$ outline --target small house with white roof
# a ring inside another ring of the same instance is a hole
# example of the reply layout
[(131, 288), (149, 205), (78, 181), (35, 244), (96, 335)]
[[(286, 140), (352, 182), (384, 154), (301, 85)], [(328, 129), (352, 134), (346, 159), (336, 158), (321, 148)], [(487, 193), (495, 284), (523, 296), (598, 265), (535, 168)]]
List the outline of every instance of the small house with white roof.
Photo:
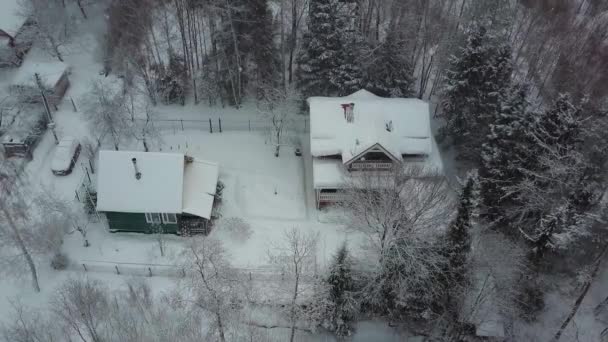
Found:
[(33, 103), (42, 102), (40, 91), (40, 86), (44, 90), (46, 97), (50, 104), (56, 105), (60, 102), (70, 85), (68, 76), (70, 69), (65, 63), (59, 62), (35, 62), (27, 60), (16, 72), (9, 86), (10, 93), (22, 102)]
[(431, 133), (429, 104), (419, 99), (407, 98), (382, 98), (363, 89), (348, 96), (342, 97), (312, 97), (307, 100), (310, 112), (310, 148), (312, 157), (313, 185), (315, 190), (317, 206), (333, 203), (342, 199), (341, 190), (352, 186), (352, 178), (364, 172), (374, 172), (379, 173), (388, 172), (404, 163), (421, 166), (433, 173), (442, 172), (442, 164), (434, 138)]
[(105, 213), (110, 231), (153, 233), (162, 228), (162, 232), (189, 235), (195, 233), (207, 233), (209, 228), (217, 193), (219, 164), (194, 158), (178, 153), (166, 153), (123, 151), (100, 151), (97, 187), (97, 211)]

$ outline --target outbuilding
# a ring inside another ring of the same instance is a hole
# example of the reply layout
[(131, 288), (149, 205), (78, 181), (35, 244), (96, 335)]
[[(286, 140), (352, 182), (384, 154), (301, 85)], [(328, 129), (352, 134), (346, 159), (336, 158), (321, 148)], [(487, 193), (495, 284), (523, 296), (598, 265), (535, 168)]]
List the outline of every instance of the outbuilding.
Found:
[(196, 233), (207, 233), (210, 229), (217, 192), (219, 164), (190, 157), (179, 153), (135, 152), (137, 151), (100, 151), (97, 190), (97, 211), (105, 213), (110, 231), (154, 233), (158, 232), (188, 235)]

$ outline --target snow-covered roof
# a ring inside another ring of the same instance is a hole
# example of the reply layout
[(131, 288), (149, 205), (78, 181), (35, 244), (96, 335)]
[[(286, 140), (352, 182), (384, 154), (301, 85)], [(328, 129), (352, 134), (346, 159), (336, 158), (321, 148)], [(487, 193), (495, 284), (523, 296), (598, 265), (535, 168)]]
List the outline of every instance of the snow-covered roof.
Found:
[(219, 175), (219, 164), (195, 159), (193, 161), (186, 164), (184, 172), (183, 201), (183, 212), (205, 218), (210, 219), (212, 209)]
[[(166, 153), (123, 151), (100, 151), (99, 157), (98, 194), (97, 210), (102, 211), (129, 212), (143, 213), (147, 212), (156, 213), (186, 213), (209, 219), (211, 214), (219, 173), (219, 164), (198, 159), (186, 162), (185, 155), (178, 153)], [(137, 171), (141, 173), (141, 178), (137, 180), (135, 167), (131, 158), (136, 158)]]
[(68, 70), (68, 66), (64, 63), (60, 62), (29, 62), (26, 60), (19, 68), (14, 76), (11, 85), (28, 86), (36, 86), (35, 74), (38, 73), (45, 88), (51, 89), (55, 87), (55, 86), (62, 76)]
[[(129, 212), (140, 213), (150, 212), (155, 213), (182, 213), (182, 200), (184, 169), (184, 154), (173, 153), (139, 152), (132, 151), (99, 151), (99, 169), (97, 190), (98, 194), (97, 210), (102, 211)], [(136, 171), (132, 159), (136, 158), (137, 169), (141, 174), (141, 179), (136, 179)]]
[[(389, 154), (400, 161), (403, 154), (431, 154), (433, 145), (430, 126), (429, 107), (428, 103), (418, 99), (402, 98), (385, 98), (379, 97), (365, 90), (361, 90), (348, 96), (342, 97), (312, 97), (308, 99), (310, 111), (311, 131), (311, 154), (315, 157), (334, 155), (341, 155), (343, 163), (347, 163), (362, 152), (377, 144), (381, 145)], [(354, 104), (354, 119), (351, 123), (346, 121), (342, 104)], [(391, 126), (390, 132), (387, 126)]]
[(26, 21), (26, 17), (20, 14), (20, 9), (19, 0), (2, 0), (0, 3), (0, 30), (2, 30), (14, 37), (15, 35), (23, 25)]
[(314, 158), (313, 161), (313, 186), (315, 189), (332, 188), (342, 188), (346, 185), (348, 178), (348, 174), (343, 164), (339, 160)]
[[(379, 97), (365, 90), (360, 90), (348, 96), (342, 97), (312, 97), (307, 100), (310, 108), (311, 152), (313, 159), (313, 183), (315, 189), (332, 188), (342, 188), (352, 181), (353, 175), (344, 167), (369, 149), (377, 149), (384, 152), (393, 160), (419, 166), (428, 169), (429, 173), (441, 173), (443, 169), (442, 163), (435, 140), (431, 133), (429, 104), (419, 99), (401, 98), (385, 98)], [(352, 123), (346, 120), (343, 105), (354, 103)], [(421, 159), (409, 155), (422, 155)]]

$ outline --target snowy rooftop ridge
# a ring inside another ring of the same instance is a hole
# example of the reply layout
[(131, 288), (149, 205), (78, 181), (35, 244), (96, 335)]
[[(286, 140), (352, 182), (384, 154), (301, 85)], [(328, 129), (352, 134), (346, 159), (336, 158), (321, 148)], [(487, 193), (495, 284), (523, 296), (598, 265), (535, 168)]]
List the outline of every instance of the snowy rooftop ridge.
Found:
[[(343, 163), (347, 163), (361, 153), (373, 146), (378, 144), (397, 160), (401, 160), (403, 154), (431, 154), (433, 145), (431, 137), (429, 104), (419, 99), (407, 98), (385, 98), (379, 97), (365, 90), (360, 90), (352, 94), (344, 97), (312, 97), (307, 100), (310, 108), (311, 134), (311, 152), (314, 157), (341, 155)], [(347, 122), (342, 105), (353, 103), (353, 122)]]
[[(219, 164), (197, 159), (186, 161), (184, 154), (178, 153), (145, 152), (135, 151), (112, 151), (106, 150), (99, 153), (99, 165), (97, 189), (98, 193), (97, 211), (140, 213), (187, 213), (209, 219), (219, 174)], [(137, 179), (136, 172), (141, 172), (141, 177)], [(135, 166), (132, 158), (135, 158)]]
[(64, 73), (68, 71), (68, 67), (65, 63), (59, 62), (31, 62), (26, 60), (17, 71), (12, 80), (12, 85), (27, 86), (36, 86), (35, 75), (38, 72), (42, 83), (46, 88), (50, 89), (54, 88), (57, 83)]
[(0, 3), (0, 30), (2, 30), (14, 37), (15, 35), (23, 25), (27, 18), (19, 13), (21, 9), (19, 0), (2, 0)]

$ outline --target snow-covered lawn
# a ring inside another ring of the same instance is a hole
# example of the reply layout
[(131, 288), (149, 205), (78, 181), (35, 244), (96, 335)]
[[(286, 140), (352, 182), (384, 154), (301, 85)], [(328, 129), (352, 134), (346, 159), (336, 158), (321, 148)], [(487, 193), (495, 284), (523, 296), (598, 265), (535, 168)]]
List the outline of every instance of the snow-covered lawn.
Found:
[[(204, 132), (187, 131), (179, 135), (163, 135), (161, 144), (156, 148), (165, 152), (174, 151), (220, 163), (220, 180), (225, 184), (220, 212), (222, 218), (240, 217), (251, 226), (251, 236), (243, 238), (222, 231), (221, 219), (210, 235), (220, 238), (231, 255), (231, 260), (236, 267), (247, 269), (268, 266), (268, 251), (281, 242), (285, 231), (296, 227), (305, 232), (319, 233), (319, 241), (317, 259), (318, 267), (324, 267), (328, 259), (342, 242), (350, 237), (340, 225), (318, 222), (315, 207), (310, 208), (306, 189), (308, 185), (304, 157), (296, 157), (291, 148), (285, 148), (279, 158), (274, 157), (272, 146), (266, 144), (264, 135), (256, 132), (229, 132), (209, 134)], [(89, 226), (91, 247), (83, 248), (81, 236), (74, 234), (67, 237), (64, 250), (77, 263), (97, 261), (102, 262), (157, 264), (178, 264), (177, 257), (191, 239), (167, 235), (168, 255), (162, 258), (154, 235), (108, 233), (102, 222)]]

